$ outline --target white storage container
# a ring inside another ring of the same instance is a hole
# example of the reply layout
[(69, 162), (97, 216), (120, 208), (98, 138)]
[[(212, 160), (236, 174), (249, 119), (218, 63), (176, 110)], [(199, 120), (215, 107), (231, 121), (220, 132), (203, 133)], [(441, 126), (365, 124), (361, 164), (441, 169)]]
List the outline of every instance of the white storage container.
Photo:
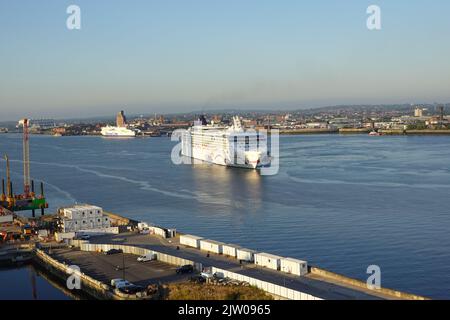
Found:
[(231, 244), (223, 244), (222, 247), (222, 251), (223, 255), (225, 255), (236, 258), (237, 256), (237, 248), (240, 248), (240, 246)]
[(180, 244), (196, 248), (200, 248), (200, 240), (204, 238), (192, 235), (188, 235), (186, 234), (180, 236)]
[(164, 238), (166, 238), (166, 233), (165, 229), (158, 227), (150, 227), (151, 232), (156, 235), (160, 236)]
[(236, 256), (238, 260), (248, 261), (249, 262), (253, 262), (254, 260), (254, 256), (256, 252), (257, 251), (249, 249), (243, 248), (236, 248)]
[(82, 219), (78, 221), (80, 223), (78, 223), (80, 226), (80, 230), (83, 229), (88, 229), (89, 227), (89, 220), (87, 219)]
[(222, 253), (222, 247), (223, 243), (217, 241), (211, 240), (204, 239), (200, 240), (200, 249), (204, 251), (220, 254)]
[(85, 219), (90, 217), (88, 216), (86, 210), (80, 209), (79, 211), (80, 219)]
[(64, 208), (63, 211), (63, 216), (69, 219), (73, 219), (73, 220), (82, 218), (81, 217), (81, 214), (79, 210), (75, 208)]
[(74, 207), (77, 208), (84, 213), (84, 216), (87, 217), (92, 217), (101, 216), (103, 213), (103, 211), (101, 207), (90, 205), (78, 205)]
[(94, 211), (93, 212), (93, 215), (99, 217), (97, 216), (102, 216), (103, 214), (103, 209), (97, 206), (91, 206), (90, 210)]
[(102, 225), (104, 228), (108, 228), (111, 227), (111, 222), (109, 218), (107, 217), (102, 217)]
[(146, 222), (139, 222), (138, 225), (138, 230), (141, 230), (148, 229), (152, 226)]
[(94, 223), (94, 227), (97, 228), (102, 228), (103, 226), (103, 221), (102, 217), (96, 217), (94, 218), (93, 219)]
[[(90, 218), (86, 220), (88, 220), (88, 228), (93, 229), (98, 227), (101, 227), (102, 223), (101, 225), (101, 219), (99, 223), (98, 220), (99, 219), (94, 218)], [(99, 225), (100, 223), (100, 226)]]
[(58, 232), (56, 233), (55, 234), (55, 240), (59, 242), (64, 241), (66, 239), (74, 239), (76, 235), (75, 232)]
[(111, 222), (110, 218), (106, 216), (102, 216), (102, 218), (101, 216), (102, 222), (104, 226), (107, 225), (108, 227), (111, 226)]
[(282, 258), (281, 260), (280, 267), (280, 271), (295, 275), (302, 276), (308, 273), (308, 266), (307, 262), (302, 260), (290, 258)]
[(254, 262), (256, 265), (264, 267), (275, 270), (280, 270), (280, 265), (282, 257), (266, 253), (256, 253), (254, 257)]
[(61, 220), (61, 226), (62, 232), (72, 232), (77, 230), (76, 220), (72, 220), (65, 219)]

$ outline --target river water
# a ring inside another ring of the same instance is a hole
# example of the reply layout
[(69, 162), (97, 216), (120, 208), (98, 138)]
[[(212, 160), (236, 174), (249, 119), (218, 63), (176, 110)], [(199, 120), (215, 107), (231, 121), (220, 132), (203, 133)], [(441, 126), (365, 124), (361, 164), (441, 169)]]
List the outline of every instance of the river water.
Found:
[(0, 290), (0, 300), (67, 300), (72, 298), (55, 287), (58, 286), (57, 281), (45, 278), (43, 273), (36, 269), (32, 265), (28, 265), (14, 269), (0, 269), (0, 281), (1, 285)]
[[(371, 137), (364, 135), (312, 135), (308, 136), (285, 136), (280, 138), (280, 170), (276, 176), (262, 176), (254, 171), (210, 165), (174, 165), (169, 155), (175, 143), (166, 138), (122, 139), (107, 139), (99, 137), (67, 137), (31, 136), (31, 172), (34, 179), (45, 181), (47, 196), (52, 208), (77, 202), (96, 204), (107, 210), (136, 219), (176, 228), (182, 231), (221, 241), (234, 243), (258, 250), (307, 260), (311, 264), (363, 280), (367, 278), (366, 270), (369, 265), (378, 265), (381, 269), (382, 286), (419, 294), (435, 298), (450, 298), (450, 137), (444, 136), (395, 136)], [(21, 181), (21, 135), (7, 134), (0, 136), (0, 153), (8, 152), (17, 189)], [(5, 164), (1, 162), (0, 175), (4, 176)]]

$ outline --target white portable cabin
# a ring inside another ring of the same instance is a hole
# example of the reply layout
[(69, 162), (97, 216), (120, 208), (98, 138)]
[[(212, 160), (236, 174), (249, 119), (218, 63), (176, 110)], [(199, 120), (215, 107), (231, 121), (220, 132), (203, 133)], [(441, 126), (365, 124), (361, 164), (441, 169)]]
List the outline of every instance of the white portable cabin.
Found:
[(291, 258), (282, 258), (281, 261), (280, 266), (280, 270), (283, 272), (295, 275), (302, 276), (308, 273), (308, 263), (305, 261), (297, 259)]
[(64, 208), (62, 211), (64, 217), (68, 219), (75, 220), (77, 219), (81, 219), (81, 213), (79, 209), (77, 208)]
[(102, 226), (103, 228), (107, 228), (111, 227), (111, 221), (109, 217), (107, 216), (103, 216), (102, 218), (101, 216), (102, 222)]
[(256, 265), (264, 267), (275, 270), (280, 270), (280, 265), (282, 257), (266, 253), (256, 253), (254, 257), (254, 261)]
[(79, 222), (80, 222), (80, 220), (62, 219), (61, 222), (61, 230), (63, 233), (72, 232), (80, 230), (81, 226)]
[(65, 241), (63, 240), (70, 239), (74, 239), (76, 235), (76, 233), (74, 232), (56, 232), (55, 235), (55, 240), (58, 242)]
[(152, 226), (146, 222), (139, 222), (138, 225), (138, 230), (141, 231), (145, 229), (148, 229)]
[(180, 244), (196, 248), (200, 248), (200, 240), (204, 238), (192, 235), (184, 234), (186, 235), (180, 235)]
[(225, 255), (236, 258), (237, 256), (237, 249), (241, 247), (240, 246), (232, 244), (223, 244), (222, 247), (222, 251), (223, 255)]
[(254, 256), (257, 252), (257, 251), (249, 249), (243, 248), (236, 248), (236, 258), (239, 260), (247, 261), (249, 262), (253, 262), (254, 260)]
[(151, 226), (149, 227), (150, 233), (160, 236), (164, 238), (172, 238), (176, 236), (176, 229), (168, 229), (160, 227), (155, 226)]
[(166, 238), (166, 232), (163, 228), (157, 227), (150, 227), (150, 229), (151, 233), (162, 237), (165, 238)]
[(86, 229), (77, 231), (77, 234), (88, 235), (94, 236), (96, 235), (115, 234), (119, 234), (119, 227), (106, 227), (104, 228), (90, 229)]
[(223, 243), (217, 241), (211, 240), (204, 239), (200, 240), (200, 249), (204, 251), (220, 254), (222, 253), (222, 249)]
[(83, 218), (90, 218), (102, 216), (103, 212), (103, 209), (97, 206), (89, 205), (80, 205), (74, 207), (81, 211), (82, 217)]

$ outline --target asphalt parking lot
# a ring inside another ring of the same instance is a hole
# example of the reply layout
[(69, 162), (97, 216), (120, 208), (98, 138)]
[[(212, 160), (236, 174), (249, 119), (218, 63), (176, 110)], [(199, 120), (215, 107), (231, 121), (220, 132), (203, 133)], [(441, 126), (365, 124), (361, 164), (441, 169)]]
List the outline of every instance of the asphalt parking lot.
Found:
[(79, 267), (83, 273), (103, 282), (109, 284), (112, 279), (123, 278), (137, 285), (147, 286), (151, 284), (166, 283), (185, 281), (189, 279), (191, 275), (180, 275), (176, 274), (176, 267), (159, 261), (137, 262), (137, 255), (119, 253), (111, 255), (104, 255), (103, 253), (89, 252), (71, 249), (53, 249), (51, 255), (58, 260), (69, 265), (75, 265)]

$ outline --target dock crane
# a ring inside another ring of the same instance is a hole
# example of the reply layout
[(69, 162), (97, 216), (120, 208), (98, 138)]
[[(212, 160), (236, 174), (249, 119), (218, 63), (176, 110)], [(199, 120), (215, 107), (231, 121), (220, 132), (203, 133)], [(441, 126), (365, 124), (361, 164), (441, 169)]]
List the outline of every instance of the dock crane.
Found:
[(6, 173), (7, 177), (6, 186), (6, 194), (5, 191), (5, 182), (3, 178), (2, 181), (2, 187), (1, 202), (2, 202), (6, 203), (8, 208), (10, 208), (14, 207), (15, 203), (15, 199), (13, 195), (12, 189), (12, 185), (10, 173), (10, 168), (9, 159), (7, 155), (5, 155), (4, 158), (6, 162)]
[(2, 186), (2, 194), (0, 200), (0, 207), (3, 207), (11, 211), (32, 211), (32, 216), (35, 217), (35, 210), (41, 210), (41, 215), (44, 215), (44, 209), (49, 207), (44, 195), (44, 187), (41, 181), (41, 191), (40, 195), (36, 196), (34, 188), (34, 181), (31, 180), (30, 175), (29, 137), (29, 119), (23, 119), (19, 121), (19, 126), (23, 126), (23, 169), (24, 183), (23, 181), (24, 189), (23, 194), (14, 194), (11, 181), (9, 160), (7, 156), (4, 157), (7, 163), (7, 189), (5, 195), (5, 184), (3, 179)]
[(23, 167), (24, 189), (24, 196), (29, 198), (30, 194), (30, 167), (29, 144), (29, 120), (25, 118), (19, 121), (19, 126), (23, 126)]

